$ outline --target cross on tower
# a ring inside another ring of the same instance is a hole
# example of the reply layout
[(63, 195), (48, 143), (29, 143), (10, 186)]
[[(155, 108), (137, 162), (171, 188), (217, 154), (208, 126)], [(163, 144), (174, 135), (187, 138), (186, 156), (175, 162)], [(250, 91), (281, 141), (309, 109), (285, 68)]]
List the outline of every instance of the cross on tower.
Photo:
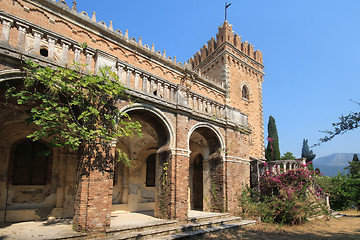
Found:
[(231, 4), (230, 2), (228, 5), (226, 1), (225, 3), (225, 22), (227, 19), (227, 9)]

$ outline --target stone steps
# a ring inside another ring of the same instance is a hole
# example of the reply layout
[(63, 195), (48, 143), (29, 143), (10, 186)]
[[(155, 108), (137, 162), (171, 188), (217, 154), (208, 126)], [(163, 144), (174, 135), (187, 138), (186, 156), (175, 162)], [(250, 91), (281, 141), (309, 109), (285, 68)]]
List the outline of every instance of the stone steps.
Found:
[(179, 239), (193, 236), (198, 235), (220, 231), (226, 230), (228, 229), (241, 227), (243, 226), (252, 225), (256, 223), (256, 221), (250, 220), (241, 220), (243, 221), (236, 222), (229, 224), (227, 224), (221, 225), (217, 227), (213, 227), (202, 229), (192, 231), (188, 231), (180, 233), (163, 236), (162, 237), (152, 238), (154, 240), (165, 240), (170, 239), (168, 240), (175, 239)]
[(211, 232), (232, 228), (256, 223), (254, 222), (256, 221), (242, 220), (238, 217), (229, 217), (228, 214), (219, 214), (212, 216), (207, 216), (193, 217), (189, 218), (188, 223), (166, 223), (158, 224), (149, 228), (148, 226), (144, 226), (140, 228), (134, 228), (115, 231), (109, 232), (108, 236), (104, 239), (117, 239), (122, 240), (129, 239), (177, 239), (195, 235), (199, 234), (203, 234)]
[(150, 231), (166, 227), (173, 227), (177, 225), (178, 224), (178, 220), (173, 220), (171, 221), (167, 221), (156, 223), (151, 224), (147, 224), (139, 226), (124, 227), (113, 229), (108, 230), (107, 233), (109, 236), (127, 234), (142, 232), (146, 230), (146, 231)]
[(341, 214), (338, 212), (333, 211), (331, 214), (331, 216), (333, 216), (335, 218), (339, 218), (345, 216), (344, 214)]

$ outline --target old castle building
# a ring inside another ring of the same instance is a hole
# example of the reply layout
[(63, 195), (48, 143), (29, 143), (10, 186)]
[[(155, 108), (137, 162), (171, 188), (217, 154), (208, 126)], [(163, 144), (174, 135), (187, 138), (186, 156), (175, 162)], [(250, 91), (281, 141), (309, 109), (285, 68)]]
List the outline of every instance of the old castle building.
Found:
[[(109, 65), (117, 72), (122, 84), (128, 88), (127, 92), (136, 102), (122, 99), (120, 109), (142, 124), (143, 138), (118, 139), (116, 146), (128, 154), (135, 161), (131, 170), (118, 163), (114, 166), (114, 176), (111, 180), (96, 172), (85, 180), (87, 185), (78, 191), (78, 202), (74, 203), (76, 172), (78, 153), (64, 148), (54, 149), (49, 157), (38, 157), (37, 152), (48, 148), (46, 140), (34, 142), (25, 139), (32, 129), (25, 124), (26, 109), (14, 104), (1, 105), (0, 118), (0, 222), (12, 222), (52, 217), (63, 218), (73, 217), (75, 207), (79, 214), (75, 216), (81, 228), (103, 228), (109, 225), (109, 212), (121, 209), (131, 211), (154, 210), (155, 216), (176, 219), (184, 219), (191, 208), (206, 211), (225, 211), (234, 212), (237, 206), (237, 197), (244, 185), (250, 182), (250, 160), (264, 158), (262, 95), (263, 70), (262, 53), (247, 42), (241, 42), (240, 36), (234, 33), (230, 24), (225, 21), (215, 38), (210, 39), (187, 63), (182, 64), (149, 46), (119, 30), (113, 29), (112, 22), (108, 25), (83, 11), (78, 12), (76, 5), (68, 6), (64, 0), (1, 0), (0, 5), (1, 34), (0, 45), (0, 81), (2, 94), (7, 83), (22, 81), (23, 77), (20, 67), (24, 59), (29, 59), (52, 66), (70, 66), (73, 61), (88, 65), (87, 69), (95, 73), (101, 66)], [(166, 164), (169, 183), (165, 196), (158, 177)], [(87, 42), (87, 49), (79, 45)]]

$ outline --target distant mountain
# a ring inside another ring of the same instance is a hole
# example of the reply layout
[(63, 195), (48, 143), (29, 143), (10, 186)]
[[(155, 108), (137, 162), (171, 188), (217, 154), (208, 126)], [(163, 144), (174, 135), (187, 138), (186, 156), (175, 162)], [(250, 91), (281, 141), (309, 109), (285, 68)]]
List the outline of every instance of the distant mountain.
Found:
[[(354, 153), (333, 153), (333, 154), (326, 156), (314, 159), (313, 162), (315, 168), (318, 167), (322, 173), (323, 173), (327, 176), (331, 176), (336, 175), (338, 171), (342, 172), (347, 171), (343, 168), (349, 166), (348, 161), (352, 161)], [(360, 157), (359, 153), (356, 154)]]

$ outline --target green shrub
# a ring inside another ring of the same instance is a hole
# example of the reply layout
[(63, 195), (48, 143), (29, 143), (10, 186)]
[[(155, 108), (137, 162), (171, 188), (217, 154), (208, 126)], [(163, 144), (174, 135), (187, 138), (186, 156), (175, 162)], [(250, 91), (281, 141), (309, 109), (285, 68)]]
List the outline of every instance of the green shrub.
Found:
[(313, 187), (313, 173), (309, 171), (304, 167), (299, 169), (293, 170), (280, 174), (275, 174), (271, 171), (265, 172), (260, 178), (259, 189), (245, 189), (240, 196), (240, 205), (243, 215), (261, 216), (262, 221), (270, 223), (290, 224), (291, 225), (304, 223), (309, 217), (317, 215), (321, 213), (327, 213), (326, 209), (318, 199), (319, 193), (314, 192)]
[(316, 179), (319, 184), (330, 196), (330, 205), (333, 210), (343, 210), (359, 206), (360, 204), (360, 177), (356, 175), (352, 175), (338, 172), (338, 174), (332, 177), (325, 176), (317, 177)]

